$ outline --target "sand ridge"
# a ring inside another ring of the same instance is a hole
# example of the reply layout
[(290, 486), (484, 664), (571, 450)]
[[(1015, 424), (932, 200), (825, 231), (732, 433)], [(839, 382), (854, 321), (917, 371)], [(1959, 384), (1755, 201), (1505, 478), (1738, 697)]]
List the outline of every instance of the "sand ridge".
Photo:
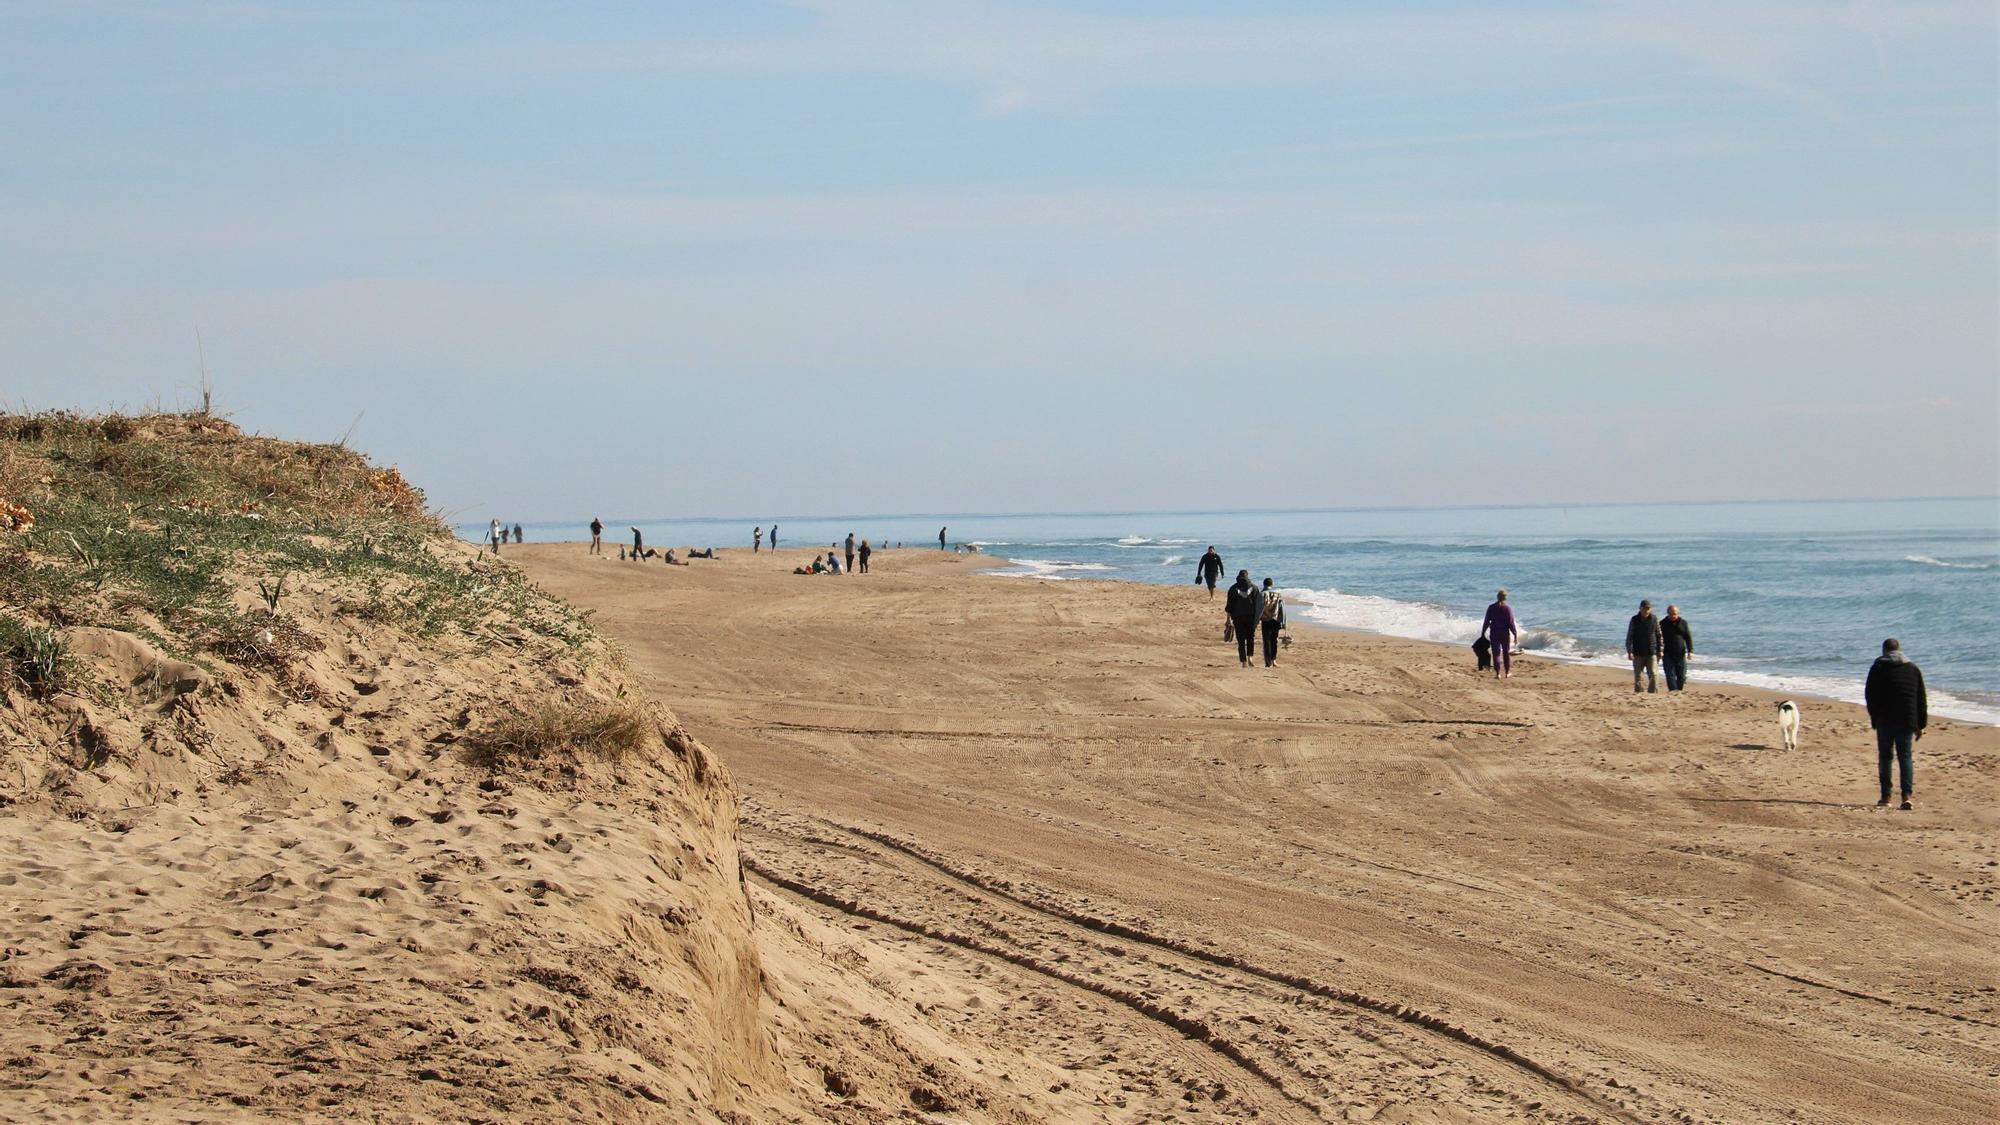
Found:
[(1479, 677), (1457, 650), (1386, 638), (1301, 629), (1276, 670), (1239, 670), (1205, 592), (1102, 582), (1036, 582), (978, 574), (994, 560), (912, 549), (879, 553), (868, 576), (793, 577), (808, 551), (745, 552), (673, 569), (589, 558), (576, 545), (536, 545), (512, 555), (626, 646), (635, 674), (732, 768), (743, 799), (743, 848), (777, 1007), (778, 1050), (797, 1081), (825, 1077), (821, 1116), (862, 1120), (916, 1112), (995, 1120), (1371, 1120), (1988, 1121), (1996, 1112), (2000, 1018), (1994, 990), (1997, 731), (1940, 721), (1920, 745), (1917, 813), (1875, 812), (1872, 741), (1858, 707), (1808, 700), (1805, 745), (1781, 752), (1769, 694), (1700, 683), (1684, 694), (1635, 696), (1617, 671), (1527, 660), (1506, 684)]

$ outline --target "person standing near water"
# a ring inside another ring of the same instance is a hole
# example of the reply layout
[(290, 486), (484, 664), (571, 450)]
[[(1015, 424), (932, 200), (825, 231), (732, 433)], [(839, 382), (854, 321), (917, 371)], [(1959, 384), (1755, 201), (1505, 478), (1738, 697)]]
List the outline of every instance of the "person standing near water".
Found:
[(1669, 604), (1666, 618), (1660, 622), (1662, 637), (1662, 666), (1668, 692), (1683, 690), (1686, 680), (1687, 657), (1693, 653), (1691, 632), (1686, 619), (1680, 616), (1676, 605)]
[(1272, 667), (1276, 660), (1279, 632), (1285, 628), (1283, 601), (1282, 596), (1274, 587), (1274, 579), (1267, 577), (1263, 580), (1262, 603), (1259, 616), (1262, 636), (1263, 663), (1265, 667)]
[(594, 516), (590, 525), (591, 538), (590, 553), (594, 555), (601, 555), (601, 538), (604, 527), (600, 518)]
[(845, 536), (844, 549), (846, 571), (853, 572), (855, 564), (856, 539), (851, 531)]
[(858, 547), (859, 573), (865, 574), (869, 572), (869, 561), (872, 551), (868, 540), (862, 539)]
[(1262, 612), (1263, 594), (1252, 582), (1248, 570), (1240, 570), (1235, 582), (1227, 592), (1225, 612), (1230, 622), (1237, 645), (1240, 665), (1248, 668), (1255, 649), (1259, 620)]
[(642, 556), (643, 543), (641, 530), (636, 526), (632, 526), (633, 538), (632, 557), (634, 561), (639, 561)]
[(778, 548), (779, 544), (778, 533), (778, 525), (774, 522), (770, 530), (770, 542), (775, 552)]
[(753, 554), (760, 552), (763, 538), (763, 530), (760, 524), (753, 530)]
[(1518, 628), (1514, 614), (1508, 603), (1508, 592), (1503, 588), (1496, 593), (1496, 601), (1487, 608), (1480, 636), (1490, 639), (1491, 657), (1495, 678), (1511, 678), (1511, 659), (1513, 644), (1518, 637)]
[(1211, 599), (1215, 592), (1219, 577), (1224, 568), (1224, 562), (1212, 544), (1198, 562), (1196, 580), (1197, 584), (1206, 583)]
[(1635, 693), (1640, 692), (1641, 674), (1643, 670), (1647, 693), (1657, 693), (1655, 662), (1662, 649), (1662, 633), (1659, 622), (1652, 612), (1649, 600), (1641, 600), (1638, 613), (1629, 620), (1625, 645), (1627, 656), (1632, 661)]
[(1891, 761), (1898, 765), (1902, 797), (1900, 809), (1913, 810), (1913, 749), (1928, 724), (1927, 690), (1920, 669), (1903, 654), (1895, 637), (1883, 641), (1882, 654), (1869, 669), (1864, 690), (1865, 705), (1877, 737), (1879, 797), (1876, 808), (1887, 807), (1891, 793)]
[(938, 536), (939, 549), (942, 550), (946, 549), (946, 537), (947, 527), (941, 527)]
[(493, 552), (497, 556), (500, 552), (500, 545), (506, 541), (506, 533), (497, 518), (490, 521), (488, 538)]

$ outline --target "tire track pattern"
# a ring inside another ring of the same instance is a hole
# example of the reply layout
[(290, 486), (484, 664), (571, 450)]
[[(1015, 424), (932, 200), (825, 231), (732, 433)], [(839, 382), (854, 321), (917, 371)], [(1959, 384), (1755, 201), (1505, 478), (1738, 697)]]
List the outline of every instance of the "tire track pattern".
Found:
[[(1031, 896), (1009, 883), (968, 871), (912, 843), (871, 830), (745, 808), (745, 867), (768, 884), (833, 909), (994, 958), (1109, 999), (1207, 1048), (1313, 1119), (1335, 1117), (1357, 1092), (1418, 1102), (1438, 1097), (1542, 1121), (1649, 1120), (1681, 1116), (1661, 1107), (1639, 1107), (1611, 1100), (1543, 1062), (1417, 1008), (1331, 985)], [(1185, 1005), (1207, 1004), (1207, 1010), (1183, 1010), (1166, 1001), (1168, 993), (1183, 993)]]

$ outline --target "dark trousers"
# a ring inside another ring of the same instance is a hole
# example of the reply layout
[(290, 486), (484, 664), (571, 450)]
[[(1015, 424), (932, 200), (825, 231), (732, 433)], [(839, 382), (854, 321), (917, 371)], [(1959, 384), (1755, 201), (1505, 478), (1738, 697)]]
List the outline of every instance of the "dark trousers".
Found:
[(1662, 657), (1662, 667), (1668, 690), (1673, 691), (1683, 690), (1686, 680), (1686, 654), (1669, 650)]
[(845, 555), (846, 570), (853, 571), (855, 567), (855, 554), (851, 551), (847, 551)]
[(859, 558), (859, 573), (867, 573), (869, 569), (869, 554), (862, 554)]
[(1265, 667), (1274, 665), (1276, 658), (1280, 625), (1276, 621), (1261, 621), (1263, 660)]
[(1257, 630), (1257, 623), (1254, 619), (1238, 620), (1233, 622), (1235, 636), (1237, 643), (1240, 663), (1248, 664), (1255, 653)]
[(1876, 733), (1878, 745), (1878, 773), (1881, 800), (1887, 801), (1891, 793), (1891, 764), (1893, 759), (1899, 770), (1902, 796), (1907, 800), (1913, 793), (1913, 757), (1914, 733), (1910, 731), (1897, 731), (1878, 729)]

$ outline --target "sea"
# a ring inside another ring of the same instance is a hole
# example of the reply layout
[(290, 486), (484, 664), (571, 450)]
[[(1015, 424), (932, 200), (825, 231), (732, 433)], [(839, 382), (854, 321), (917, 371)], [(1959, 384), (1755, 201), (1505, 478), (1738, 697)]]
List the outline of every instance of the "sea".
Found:
[[(1110, 580), (1192, 586), (1198, 557), (1212, 543), (1224, 559), (1227, 581), (1240, 569), (1277, 580), (1292, 618), (1334, 628), (1469, 645), (1497, 588), (1508, 588), (1527, 652), (1559, 660), (1622, 666), (1625, 625), (1643, 597), (1662, 615), (1670, 602), (1689, 620), (1695, 643), (1689, 681), (1738, 683), (1804, 696), (1858, 701), (1868, 666), (1890, 635), (1925, 672), (1934, 714), (2000, 725), (2000, 497), (1944, 499), (1494, 507), (778, 517), (783, 547), (818, 547), (854, 536), (903, 550), (936, 550), (940, 526), (953, 546), (995, 555), (993, 575), (1025, 581)], [(650, 545), (748, 549), (752, 528), (770, 519), (607, 519), (607, 544), (627, 541), (635, 522)], [(587, 538), (586, 520), (523, 525), (531, 540)], [(485, 536), (483, 522), (459, 529), (471, 541)]]

